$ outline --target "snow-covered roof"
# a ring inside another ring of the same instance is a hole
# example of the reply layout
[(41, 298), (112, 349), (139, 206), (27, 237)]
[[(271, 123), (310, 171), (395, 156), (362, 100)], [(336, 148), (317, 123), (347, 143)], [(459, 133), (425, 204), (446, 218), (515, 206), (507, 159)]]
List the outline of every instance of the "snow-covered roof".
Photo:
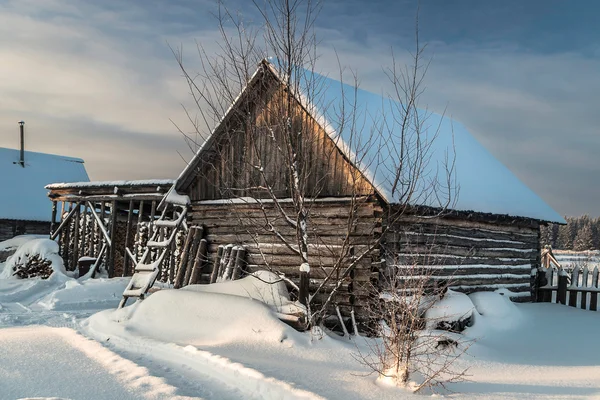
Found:
[(19, 163), (20, 155), (20, 150), (5, 148), (0, 148), (0, 189), (3, 193), (0, 197), (0, 219), (8, 219), (42, 221), (51, 221), (51, 204), (48, 199), (45, 186), (54, 182), (85, 181), (89, 179), (82, 159), (29, 151), (25, 151), (25, 165), (24, 169)]
[[(420, 109), (414, 116), (422, 126), (419, 132), (422, 146), (427, 146), (426, 164), (423, 168), (410, 203), (414, 205), (436, 207), (445, 201), (431, 195), (430, 189), (434, 184), (440, 188), (439, 193), (450, 193), (451, 209), (459, 211), (471, 211), (528, 218), (551, 222), (565, 223), (564, 219), (521, 181), (473, 137), (464, 125), (447, 117)], [(350, 161), (365, 175), (386, 202), (395, 203), (404, 201), (401, 190), (394, 186), (399, 158), (397, 154), (399, 146), (389, 145), (395, 140), (399, 140), (399, 122), (394, 120), (394, 111), (400, 104), (384, 96), (350, 86), (333, 79), (306, 70), (299, 74), (300, 91), (297, 95), (298, 99), (324, 129)], [(341, 111), (340, 102), (344, 97), (346, 110), (356, 107), (355, 112), (358, 117), (356, 124), (361, 129), (351, 130), (353, 124), (348, 121), (342, 125), (338, 123)], [(276, 60), (262, 63), (277, 77)], [(305, 88), (318, 81), (315, 100), (310, 95), (313, 91)], [(381, 136), (373, 141), (371, 134), (383, 130), (392, 132)], [(194, 159), (178, 178), (182, 179), (193, 168)], [(449, 164), (453, 165), (450, 182), (444, 168)], [(415, 137), (408, 137), (408, 145), (416, 145)], [(409, 157), (405, 164), (418, 161)], [(344, 127), (338, 132), (339, 125)]]
[(77, 182), (53, 183), (46, 185), (46, 189), (62, 189), (85, 188), (121, 187), (153, 186), (160, 186), (171, 187), (175, 182), (175, 180), (169, 179), (148, 179), (146, 180), (127, 180), (105, 181), (93, 181)]
[[(448, 117), (424, 110), (418, 110), (417, 114), (411, 116), (421, 127), (419, 133), (425, 154), (425, 163), (411, 201), (412, 205), (437, 206), (445, 201), (432, 195), (430, 188), (435, 184), (438, 188), (438, 194), (450, 193), (451, 209), (459, 211), (470, 211), (529, 218), (551, 222), (565, 223), (564, 219), (527, 186), (473, 137), (464, 125)], [(402, 202), (401, 190), (393, 190), (399, 158), (397, 154), (400, 140), (400, 123), (393, 118), (399, 115), (396, 111), (400, 104), (384, 96), (356, 88), (305, 69), (300, 75), (299, 99), (346, 155), (365, 175), (388, 203)], [(344, 97), (346, 110), (356, 105), (357, 124), (361, 129), (351, 130), (352, 124), (345, 120), (341, 133), (337, 131), (341, 114), (340, 101)], [(415, 130), (409, 130), (405, 142), (409, 147), (416, 145)], [(310, 93), (306, 88), (316, 83), (316, 100), (305, 94)], [(381, 131), (386, 132), (380, 137), (381, 142), (373, 142), (370, 136)], [(409, 154), (405, 164), (421, 161)], [(449, 183), (446, 165), (453, 168)], [(397, 141), (398, 145), (394, 146), (386, 142), (392, 140)]]

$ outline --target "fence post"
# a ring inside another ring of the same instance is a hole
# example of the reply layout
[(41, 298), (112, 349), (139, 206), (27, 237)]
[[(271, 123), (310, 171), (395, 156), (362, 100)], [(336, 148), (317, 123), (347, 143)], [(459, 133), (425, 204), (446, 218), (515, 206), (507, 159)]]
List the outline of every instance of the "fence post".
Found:
[(531, 301), (534, 302), (538, 302), (538, 279), (539, 271), (536, 267), (531, 269), (530, 278), (530, 289)]
[(568, 282), (568, 274), (562, 269), (561, 268), (558, 272), (558, 283), (557, 298), (557, 302), (561, 304), (566, 305), (566, 298)]

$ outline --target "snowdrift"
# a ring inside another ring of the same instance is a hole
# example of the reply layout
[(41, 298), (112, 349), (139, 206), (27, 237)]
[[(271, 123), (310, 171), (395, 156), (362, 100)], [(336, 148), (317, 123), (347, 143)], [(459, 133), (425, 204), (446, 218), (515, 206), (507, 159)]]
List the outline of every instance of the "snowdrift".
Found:
[(239, 280), (207, 285), (192, 285), (180, 290), (160, 290), (142, 301), (120, 310), (101, 312), (91, 317), (87, 323), (90, 329), (96, 332), (115, 334), (124, 330), (132, 334), (144, 336), (161, 341), (197, 346), (211, 346), (232, 343), (237, 345), (264, 342), (277, 345), (300, 334), (277, 318), (282, 313), (303, 312), (302, 308), (289, 300), (285, 284), (275, 275), (264, 271), (259, 274), (260, 279), (250, 276)]
[(285, 284), (280, 277), (272, 272), (261, 270), (239, 280), (222, 282), (208, 285), (190, 285), (183, 288), (185, 290), (208, 293), (220, 293), (243, 297), (260, 301), (270, 306), (274, 311), (284, 314), (305, 314), (305, 308), (297, 302), (293, 302), (289, 300), (289, 293)]

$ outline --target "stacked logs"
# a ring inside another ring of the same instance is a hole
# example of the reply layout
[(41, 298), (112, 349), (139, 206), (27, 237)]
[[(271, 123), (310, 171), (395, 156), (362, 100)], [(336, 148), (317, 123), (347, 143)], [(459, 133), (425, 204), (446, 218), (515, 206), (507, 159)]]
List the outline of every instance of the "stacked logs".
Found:
[(37, 255), (30, 256), (25, 263), (17, 264), (13, 267), (14, 273), (18, 278), (23, 279), (38, 277), (42, 279), (46, 279), (53, 273), (52, 262)]

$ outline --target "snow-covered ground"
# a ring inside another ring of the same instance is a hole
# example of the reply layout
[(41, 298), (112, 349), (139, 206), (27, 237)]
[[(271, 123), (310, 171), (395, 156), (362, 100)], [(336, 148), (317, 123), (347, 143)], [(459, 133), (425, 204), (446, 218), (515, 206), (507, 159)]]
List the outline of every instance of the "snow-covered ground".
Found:
[[(332, 334), (321, 336), (298, 332), (279, 321), (276, 313), (294, 305), (268, 300), (282, 288), (273, 285), (274, 292), (255, 289), (248, 282), (235, 286), (225, 283), (206, 288), (190, 288), (186, 290), (160, 290), (140, 303), (115, 311), (127, 279), (92, 279), (80, 281), (57, 273), (47, 280), (0, 279), (0, 400), (36, 397), (81, 399), (146, 399), (189, 398), (222, 399), (387, 399), (423, 397), (404, 390), (382, 385), (356, 357), (375, 342), (365, 338), (344, 339)], [(469, 369), (469, 381), (450, 385), (444, 397), (462, 399), (600, 398), (600, 345), (596, 339), (600, 328), (600, 314), (553, 304), (513, 304), (498, 293), (482, 293), (468, 297), (476, 310), (475, 324), (463, 333), (471, 345), (457, 366)], [(462, 297), (463, 309), (469, 305)]]

